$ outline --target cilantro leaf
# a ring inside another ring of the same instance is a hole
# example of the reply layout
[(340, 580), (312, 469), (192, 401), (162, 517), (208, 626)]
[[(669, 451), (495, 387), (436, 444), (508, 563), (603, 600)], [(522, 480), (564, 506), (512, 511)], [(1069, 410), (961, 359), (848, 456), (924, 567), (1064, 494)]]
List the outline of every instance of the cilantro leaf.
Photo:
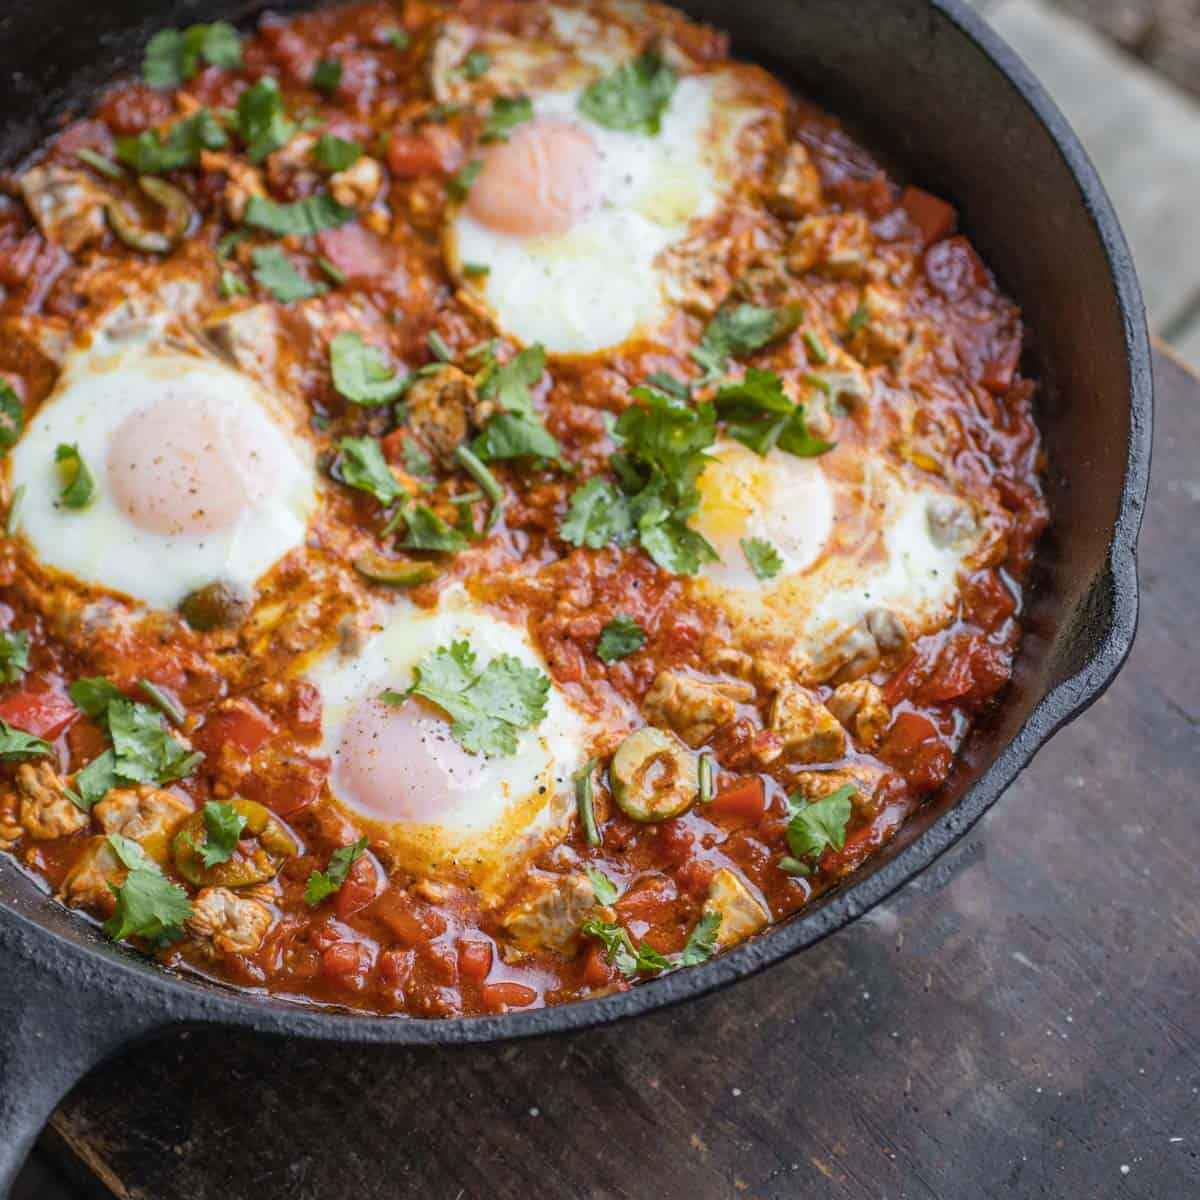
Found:
[(485, 461), (526, 457), (561, 460), (561, 449), (556, 439), (546, 431), (534, 406), (532, 389), (541, 379), (545, 371), (546, 357), (544, 348), (538, 343), (519, 352), (504, 364), (498, 363), (489, 347), (484, 365), (475, 378), (480, 400), (494, 404), (499, 410), (472, 445), (473, 452)]
[(655, 136), (660, 132), (662, 115), (669, 105), (677, 84), (675, 72), (657, 54), (648, 51), (608, 76), (590, 85), (579, 98), (578, 109), (583, 115), (605, 128)]
[(341, 60), (334, 58), (320, 60), (314, 70), (310, 81), (313, 87), (328, 97), (332, 97), (336, 92), (342, 79), (343, 69)]
[(334, 172), (345, 170), (362, 156), (362, 146), (357, 142), (326, 133), (321, 133), (313, 150), (314, 159), (323, 167)]
[(117, 159), (132, 168), (138, 174), (159, 174), (194, 165), (198, 162), (202, 149), (216, 150), (227, 146), (228, 139), (224, 129), (214, 115), (206, 108), (201, 108), (190, 116), (174, 123), (163, 136), (158, 130), (145, 130), (135, 136), (120, 136), (115, 139), (115, 151)]
[(355, 403), (368, 406), (384, 404), (394, 400), (405, 388), (406, 380), (392, 369), (381, 351), (367, 344), (357, 332), (340, 332), (331, 340), (330, 357), (332, 376), (336, 390), (345, 398)]
[(0, 632), (0, 682), (11, 683), (19, 682), (28, 669), (31, 638), (26, 630)]
[(247, 821), (232, 803), (208, 800), (204, 805), (203, 810), (206, 831), (205, 842), (197, 848), (206, 867), (212, 867), (230, 860)]
[(589, 864), (584, 864), (584, 870), (592, 885), (596, 901), (599, 905), (606, 906), (613, 904), (619, 898), (619, 891), (615, 884), (603, 872)]
[(480, 399), (491, 401), (504, 411), (533, 418), (535, 414), (531, 389), (540, 381), (545, 371), (546, 357), (544, 348), (538, 343), (515, 354), (507, 363), (499, 364), (492, 355), (476, 379)]
[(117, 687), (104, 677), (86, 677), (78, 680), (71, 684), (68, 690), (69, 697), (75, 705), (89, 717), (96, 720), (102, 720), (111, 702), (128, 699)]
[(618, 924), (593, 918), (582, 923), (581, 932), (600, 941), (605, 948), (605, 959), (609, 964), (613, 964), (629, 979), (641, 974), (655, 974), (673, 967), (671, 961), (643, 941), (636, 949), (627, 931)]
[(109, 885), (116, 899), (116, 907), (113, 915), (102, 927), (114, 941), (136, 936), (156, 940), (177, 930), (192, 915), (192, 907), (185, 890), (165, 877), (160, 868), (145, 852), (138, 843), (120, 834), (108, 834), (107, 841), (120, 861), (129, 871), (122, 885)]
[(625, 615), (617, 615), (606, 624), (601, 631), (597, 648), (597, 655), (605, 664), (621, 660), (640, 650), (646, 641), (645, 631), (634, 619)]
[(826, 798), (807, 804), (795, 793), (789, 800), (791, 815), (787, 829), (787, 840), (790, 851), (798, 859), (820, 856), (828, 846), (840, 851), (845, 843), (846, 830), (852, 814), (852, 801), (857, 792), (855, 784), (845, 784)]
[(435, 464), (413, 439), (405, 438), (402, 444), (402, 453), (404, 469), (411, 475), (421, 478), (428, 478), (435, 475)]
[(498, 412), (490, 418), (484, 429), (472, 442), (472, 451), (485, 462), (521, 458), (536, 458), (557, 460), (561, 458), (561, 446), (539, 421), (518, 413)]
[(703, 913), (692, 931), (679, 959), (679, 966), (694, 966), (709, 959), (715, 951), (717, 935), (722, 919), (721, 912), (712, 911)]
[(473, 81), (482, 77), (492, 64), (492, 56), (481, 50), (473, 50), (465, 57), (461, 68), (463, 76), (467, 79)]
[(304, 896), (305, 902), (311, 907), (315, 907), (326, 898), (340, 890), (347, 878), (352, 865), (363, 855), (367, 847), (367, 838), (364, 836), (351, 844), (339, 847), (332, 852), (326, 871), (313, 871), (307, 881)]
[(287, 143), (297, 130), (296, 124), (287, 116), (283, 98), (277, 81), (265, 75), (242, 92), (238, 99), (236, 110), (236, 127), (251, 162), (258, 163)]
[(791, 333), (803, 320), (803, 306), (791, 303), (774, 309), (745, 304), (723, 307), (713, 318), (706, 328), (699, 346), (691, 352), (692, 359), (706, 371), (710, 378), (722, 374), (729, 359), (744, 357)]
[(339, 227), (354, 219), (356, 210), (339, 204), (329, 192), (321, 192), (296, 202), (283, 204), (261, 196), (253, 195), (249, 198), (243, 217), (243, 223), (252, 227), (262, 229), (277, 236), (306, 236)]
[(336, 477), (349, 486), (368, 492), (386, 507), (398, 500), (407, 500), (407, 495), (384, 458), (379, 442), (372, 437), (346, 437), (338, 443), (339, 456)]
[(523, 96), (507, 97), (499, 96), (495, 98), (481, 134), (481, 141), (486, 143), (507, 141), (512, 130), (518, 126), (531, 120), (533, 116), (533, 109), (530, 97)]
[(774, 578), (782, 570), (783, 562), (776, 548), (768, 540), (758, 537), (740, 538), (740, 545), (744, 555), (756, 579), (764, 581)]
[(546, 715), (550, 680), (540, 669), (523, 665), (515, 656), (501, 655), (489, 661), (481, 671), (467, 641), (457, 641), (426, 656), (416, 668), (410, 694), (420, 696), (442, 709), (451, 719), (451, 733), (469, 753), (493, 756), (514, 754), (517, 749), (517, 732), (535, 727)]
[(472, 160), (460, 169), (447, 183), (447, 191), (452, 200), (461, 202), (465, 200), (483, 168), (482, 160)]
[(202, 63), (236, 71), (242, 64), (241, 38), (234, 27), (222, 21), (209, 24), (196, 24), (183, 31), (168, 29), (158, 32), (148, 41), (143, 57), (142, 72), (145, 83), (156, 88), (173, 88), (192, 78), (199, 72)]
[(794, 404), (784, 391), (782, 380), (774, 371), (749, 368), (742, 380), (720, 388), (714, 400), (717, 411), (725, 422), (728, 435), (763, 456), (776, 446), (785, 451), (801, 457), (814, 457), (833, 449), (835, 444), (815, 437), (808, 432), (803, 405)]
[(559, 532), (563, 539), (572, 544), (597, 549), (612, 543), (623, 544), (633, 535), (633, 524), (626, 499), (609, 480), (595, 475), (573, 493), (567, 513)]
[(107, 749), (75, 774), (75, 793), (67, 792), (74, 803), (84, 811), (88, 811), (120, 782), (115, 770), (115, 755), (111, 749)]
[(0, 458), (15, 444), (24, 428), (24, 407), (13, 388), (4, 380), (0, 378)]
[(50, 754), (53, 748), (48, 742), (11, 725), (0, 718), (0, 761), (21, 761)]
[(256, 281), (270, 292), (278, 303), (288, 303), (324, 295), (329, 289), (326, 284), (309, 280), (300, 274), (287, 254), (278, 245), (256, 247), (252, 253), (254, 268), (253, 274)]
[(65, 507), (78, 510), (88, 507), (94, 498), (95, 492), (95, 483), (90, 471), (81, 457), (77, 444), (59, 444), (56, 449), (55, 459), (61, 486), (59, 503)]
[(115, 758), (114, 772), (120, 779), (137, 783), (166, 783), (189, 775), (203, 758), (201, 753), (193, 753), (180, 741), (171, 734), (163, 714), (153, 707), (122, 698), (112, 700), (107, 707), (104, 718), (112, 739)]
[(466, 548), (467, 542), (462, 534), (450, 526), (427, 506), (420, 503), (415, 503), (404, 513), (407, 526), (406, 536), (398, 543), (402, 548), (409, 549), (448, 552), (456, 552)]

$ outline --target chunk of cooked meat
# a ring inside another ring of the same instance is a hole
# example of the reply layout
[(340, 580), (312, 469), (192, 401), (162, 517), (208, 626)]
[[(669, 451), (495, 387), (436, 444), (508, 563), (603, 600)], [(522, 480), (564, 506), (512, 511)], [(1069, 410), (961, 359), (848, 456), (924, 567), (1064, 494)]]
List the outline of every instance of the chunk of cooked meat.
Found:
[(266, 197), (267, 193), (262, 171), (232, 154), (203, 150), (200, 156), (201, 166), (206, 173), (225, 173), (227, 179), (223, 196), (226, 212), (232, 222), (241, 223), (251, 196)]
[(644, 712), (649, 723), (671, 728), (685, 743), (694, 748), (704, 743), (719, 728), (737, 719), (738, 703), (750, 702), (756, 692), (751, 684), (735, 681), (707, 681), (667, 670), (659, 675), (644, 702)]
[(273, 921), (271, 910), (264, 904), (237, 894), (228, 888), (208, 887), (201, 890), (194, 898), (192, 913), (184, 928), (203, 952), (214, 957), (255, 952), (261, 945)]
[(102, 238), (106, 230), (105, 207), (109, 199), (108, 193), (86, 172), (47, 162), (30, 169), (20, 179), (21, 190), (30, 211), (46, 239), (62, 246), (70, 253), (74, 253), (86, 245)]
[(331, 176), (329, 182), (330, 191), (337, 202), (347, 208), (361, 209), (370, 205), (379, 193), (383, 179), (382, 167), (377, 160), (364, 155), (358, 158), (353, 164)]
[(449, 460), (457, 449), (468, 437), (478, 400), (474, 383), (468, 375), (456, 367), (447, 364), (415, 382), (406, 394), (409, 428), (429, 451), (444, 460)]
[(780, 173), (767, 199), (768, 205), (781, 216), (791, 219), (797, 219), (819, 211), (822, 201), (820, 176), (805, 147), (800, 143), (792, 143), (788, 148)]
[(769, 922), (769, 914), (737, 875), (725, 868), (720, 868), (712, 878), (703, 908), (704, 914), (719, 913), (721, 920), (716, 936), (716, 943), (719, 949), (724, 949), (742, 941), (765, 928)]
[(710, 317), (718, 310), (733, 288), (734, 278), (729, 265), (733, 260), (733, 238), (728, 236), (713, 241), (701, 235), (669, 248), (662, 256), (664, 288), (670, 301), (699, 316)]
[(815, 271), (840, 279), (867, 279), (874, 254), (874, 241), (867, 218), (857, 212), (806, 217), (798, 226), (787, 249), (787, 267), (797, 275)]
[(868, 317), (851, 341), (851, 349), (869, 365), (887, 364), (900, 356), (912, 340), (914, 333), (914, 324), (904, 317), (904, 295), (895, 289), (876, 283), (870, 283), (864, 288), (861, 302), (865, 307)]
[(855, 801), (856, 807), (868, 806), (886, 772), (881, 767), (858, 765), (823, 771), (799, 771), (795, 777), (796, 793), (811, 803), (824, 799), (848, 784), (852, 785), (859, 791)]
[(69, 906), (90, 908), (108, 916), (114, 906), (113, 886), (119, 886), (128, 873), (105, 836), (98, 836), (91, 839), (67, 872), (59, 891), (60, 898)]
[(767, 762), (778, 758), (795, 763), (828, 761), (840, 757), (845, 750), (845, 736), (843, 728), (834, 715), (812, 693), (794, 684), (787, 684), (777, 692), (772, 702), (769, 718), (769, 728), (774, 737), (771, 750), (764, 757)]
[(192, 812), (191, 806), (173, 793), (148, 785), (140, 785), (130, 788), (113, 789), (93, 808), (93, 814), (105, 834), (118, 833), (139, 843), (149, 856), (157, 861), (165, 860), (169, 836), (181, 820)]
[(870, 611), (842, 638), (837, 647), (835, 657), (842, 678), (853, 678), (872, 670), (884, 657), (902, 652), (909, 644), (909, 635), (903, 621), (893, 610), (878, 607)]
[(46, 761), (22, 763), (15, 772), (15, 782), (19, 798), (20, 825), (30, 837), (39, 840), (58, 838), (77, 832), (89, 825), (89, 816), (75, 805), (66, 794), (63, 781)]
[(561, 949), (575, 937), (581, 924), (596, 904), (594, 888), (585, 874), (574, 874), (564, 877), (539, 876), (530, 881), (530, 891), (506, 913), (500, 922), (516, 944), (522, 949), (533, 950), (544, 947)]
[(260, 378), (268, 378), (274, 369), (278, 339), (278, 322), (274, 306), (266, 304), (259, 304), (230, 313), (204, 325), (203, 331), (207, 339), (220, 354), (241, 370)]
[(879, 687), (868, 680), (857, 680), (840, 685), (827, 702), (827, 707), (862, 746), (869, 749), (877, 745), (891, 723), (891, 710), (884, 701)]

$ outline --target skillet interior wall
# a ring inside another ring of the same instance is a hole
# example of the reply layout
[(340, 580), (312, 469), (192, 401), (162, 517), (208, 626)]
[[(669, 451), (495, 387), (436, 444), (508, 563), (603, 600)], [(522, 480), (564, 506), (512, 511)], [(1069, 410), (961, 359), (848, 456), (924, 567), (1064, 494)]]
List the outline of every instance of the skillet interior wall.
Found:
[[(1117, 514), (1129, 442), (1129, 381), (1125, 335), (1099, 233), (1079, 203), (1079, 189), (1048, 133), (981, 51), (956, 34), (931, 0), (737, 0), (676, 0), (678, 7), (733, 33), (735, 54), (761, 62), (806, 94), (852, 123), (915, 181), (955, 202), (967, 231), (1024, 312), (1036, 346), (1035, 371), (1043, 381), (1039, 414), (1051, 463), (1048, 485), (1053, 521), (1042, 545), (1023, 649), (1005, 701), (978, 727), (967, 747), (965, 768), (864, 873), (871, 874), (940, 816), (1022, 725), (1040, 696), (1084, 665), (1092, 647), (1091, 631), (1102, 614), (1089, 609)], [(80, 111), (109, 79), (136, 68), (145, 39), (160, 28), (222, 17), (244, 25), (266, 7), (290, 11), (316, 7), (320, 0), (266, 6), (259, 0), (123, 0), (91, 5), (72, 0), (14, 4), (0, 19), (0, 161), (13, 164), (38, 143), (61, 114)]]

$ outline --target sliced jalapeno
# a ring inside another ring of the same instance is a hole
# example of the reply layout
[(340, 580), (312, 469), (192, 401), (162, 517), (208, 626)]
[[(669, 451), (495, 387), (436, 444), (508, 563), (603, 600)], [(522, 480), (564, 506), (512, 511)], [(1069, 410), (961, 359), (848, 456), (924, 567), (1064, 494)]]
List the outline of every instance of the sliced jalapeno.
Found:
[(163, 230), (148, 228), (134, 208), (118, 200), (111, 201), (106, 208), (109, 224), (116, 236), (129, 247), (146, 253), (167, 254), (185, 238), (194, 219), (196, 210), (187, 194), (163, 180), (150, 176), (141, 176), (138, 180), (139, 189), (157, 206), (163, 210), (165, 221)]
[(671, 735), (655, 727), (645, 727), (631, 733), (618, 748), (610, 766), (610, 777), (615, 803), (632, 819), (642, 822), (664, 821), (682, 813), (696, 800), (700, 789), (698, 757)]
[(367, 550), (354, 559), (355, 569), (366, 578), (374, 582), (395, 588), (407, 588), (430, 582), (439, 573), (434, 563), (409, 560), (392, 559), (373, 551)]
[(276, 875), (287, 858), (295, 856), (299, 849), (297, 842), (279, 819), (261, 804), (235, 797), (230, 802), (247, 823), (230, 860), (209, 866), (205, 865), (201, 850), (207, 835), (203, 810), (196, 812), (186, 820), (173, 840), (173, 857), (177, 871), (193, 885), (235, 888), (266, 882)]

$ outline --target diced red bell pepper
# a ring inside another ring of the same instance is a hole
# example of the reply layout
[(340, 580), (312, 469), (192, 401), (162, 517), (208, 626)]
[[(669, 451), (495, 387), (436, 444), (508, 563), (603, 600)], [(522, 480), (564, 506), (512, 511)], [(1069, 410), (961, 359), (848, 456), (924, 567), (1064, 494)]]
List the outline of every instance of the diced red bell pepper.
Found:
[(484, 940), (463, 939), (458, 942), (458, 969), (460, 977), (466, 981), (483, 983), (491, 969), (493, 952), (491, 942)]
[(919, 228), (926, 247), (950, 235), (956, 226), (957, 214), (953, 207), (939, 198), (917, 187), (907, 187), (902, 195), (900, 203), (910, 218)]
[(747, 777), (720, 791), (711, 802), (710, 811), (715, 815), (741, 818), (753, 821), (760, 821), (765, 811), (765, 789), (762, 779), (757, 777)]
[(40, 738), (49, 739), (54, 738), (81, 716), (80, 712), (69, 698), (53, 692), (19, 692), (0, 701), (0, 718), (16, 728)]

